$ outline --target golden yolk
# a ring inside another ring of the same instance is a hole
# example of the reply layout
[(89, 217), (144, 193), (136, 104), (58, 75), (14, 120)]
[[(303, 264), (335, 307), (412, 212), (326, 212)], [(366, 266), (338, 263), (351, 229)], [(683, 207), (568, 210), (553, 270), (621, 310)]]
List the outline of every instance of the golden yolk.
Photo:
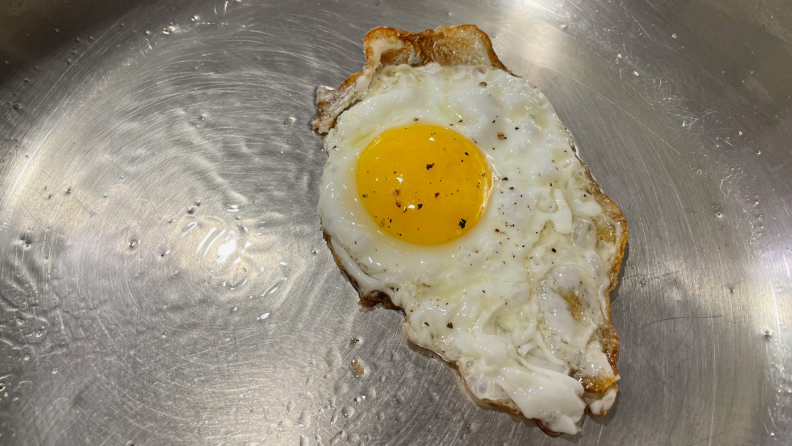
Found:
[(359, 196), (365, 208), (381, 230), (394, 237), (407, 242), (424, 245), (442, 244), (462, 236), (475, 226), (484, 212), (491, 185), (491, 176), (487, 162), (475, 144), (455, 131), (438, 126), (418, 124), (386, 130), (370, 143), (362, 153), (358, 162), (356, 178)]

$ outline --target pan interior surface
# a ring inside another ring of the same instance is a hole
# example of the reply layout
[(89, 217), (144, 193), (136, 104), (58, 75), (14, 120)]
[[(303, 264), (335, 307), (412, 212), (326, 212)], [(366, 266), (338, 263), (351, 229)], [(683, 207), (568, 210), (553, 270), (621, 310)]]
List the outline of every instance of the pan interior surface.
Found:
[[(606, 0), (520, 1), (260, 1), (248, 0), (79, 1), (59, 2), (7, 2), (0, 13), (0, 445), (154, 444), (514, 444), (771, 445), (792, 435), (792, 334), (792, 185), (790, 181), (792, 128), (792, 4), (779, 0), (721, 2), (717, 0), (616, 2)], [(631, 229), (620, 285), (612, 295), (612, 319), (621, 337), (619, 399), (607, 417), (585, 419), (580, 436), (546, 437), (534, 423), (474, 405), (454, 371), (432, 354), (409, 345), (401, 330), (402, 314), (380, 308), (362, 310), (353, 287), (337, 268), (320, 232), (316, 208), (326, 154), (310, 127), (316, 85), (336, 85), (363, 66), (362, 41), (369, 28), (384, 25), (413, 31), (472, 22), (488, 33), (502, 62), (548, 96), (598, 182), (623, 211)]]

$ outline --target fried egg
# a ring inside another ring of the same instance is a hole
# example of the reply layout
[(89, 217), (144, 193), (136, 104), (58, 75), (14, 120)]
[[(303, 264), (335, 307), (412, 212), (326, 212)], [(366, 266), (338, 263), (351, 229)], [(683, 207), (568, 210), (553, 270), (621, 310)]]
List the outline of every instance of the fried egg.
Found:
[[(456, 365), (470, 392), (481, 400), (502, 404), (538, 421), (550, 431), (575, 434), (586, 405), (586, 379), (602, 383), (605, 390), (618, 379), (606, 353), (601, 328), (609, 325), (610, 264), (621, 259), (613, 234), (602, 234), (605, 209), (591, 194), (590, 177), (575, 153), (574, 145), (546, 98), (524, 80), (498, 68), (484, 65), (441, 66), (432, 62), (422, 66), (388, 65), (376, 72), (362, 100), (342, 112), (323, 142), (329, 157), (324, 169), (318, 210), (322, 228), (338, 261), (364, 295), (380, 294), (405, 311), (404, 332), (410, 340)], [(590, 409), (603, 413), (615, 399), (615, 386)]]

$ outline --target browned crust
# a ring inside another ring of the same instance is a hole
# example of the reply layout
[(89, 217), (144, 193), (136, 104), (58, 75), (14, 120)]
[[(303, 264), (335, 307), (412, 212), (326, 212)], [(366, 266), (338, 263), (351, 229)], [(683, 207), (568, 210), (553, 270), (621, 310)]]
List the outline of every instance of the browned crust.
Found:
[(333, 248), (329, 234), (323, 230), (323, 237), (334, 258), (335, 262), (358, 292), (361, 306), (367, 308), (371, 308), (379, 304), (388, 309), (395, 310), (401, 310), (401, 308), (395, 305), (387, 294), (380, 291), (376, 291), (369, 293), (365, 293), (360, 287), (355, 278), (348, 274), (344, 267), (341, 259)]
[[(489, 36), (474, 25), (442, 26), (435, 29), (416, 33), (385, 27), (375, 28), (368, 32), (364, 40), (366, 63), (362, 72), (353, 74), (335, 90), (320, 88), (317, 92), (317, 114), (312, 121), (313, 129), (322, 134), (326, 133), (333, 127), (338, 116), (360, 99), (358, 90), (365, 92), (372, 77), (381, 66), (404, 64), (418, 66), (433, 62), (443, 66), (466, 65), (487, 65), (501, 69), (513, 75), (500, 61), (494, 51)], [(583, 375), (575, 371), (571, 373), (583, 385), (587, 398), (598, 399), (604, 396), (609, 389), (617, 389), (617, 362), (619, 347), (619, 336), (611, 322), (610, 305), (610, 293), (615, 289), (628, 237), (628, 228), (622, 212), (609, 196), (603, 192), (586, 165), (580, 160), (586, 177), (582, 179), (588, 191), (603, 209), (605, 217), (595, 223), (600, 240), (615, 244), (617, 248), (610, 269), (610, 285), (606, 293), (607, 324), (599, 329), (604, 351), (613, 370), (613, 378), (605, 379)], [(389, 309), (401, 309), (393, 303), (388, 295), (382, 292), (363, 293), (354, 278), (347, 274), (350, 281), (359, 292), (361, 306), (370, 307), (380, 304)], [(518, 407), (511, 401), (484, 401), (498, 409), (511, 414), (522, 415)], [(324, 237), (339, 267), (344, 270), (341, 260), (334, 251), (328, 235), (325, 231)], [(539, 423), (541, 429), (551, 436), (559, 435)], [(572, 142), (572, 148), (577, 158), (577, 152)]]
[(629, 233), (628, 226), (621, 210), (609, 196), (603, 192), (600, 186), (593, 177), (587, 165), (577, 157), (583, 168), (588, 192), (592, 195), (604, 211), (605, 218), (596, 222), (598, 237), (603, 241), (615, 244), (616, 250), (610, 269), (610, 284), (605, 294), (606, 302), (607, 325), (600, 327), (599, 331), (604, 352), (612, 368), (614, 377), (608, 380), (582, 376), (573, 371), (573, 376), (582, 383), (586, 392), (594, 394), (604, 394), (611, 386), (615, 386), (618, 379), (618, 368), (619, 336), (612, 322), (610, 304), (610, 294), (616, 288)]
[[(364, 47), (366, 62), (362, 72), (352, 74), (336, 90), (319, 90), (317, 94), (317, 114), (312, 121), (313, 129), (321, 133), (326, 133), (334, 124), (339, 114), (338, 105), (346, 109), (357, 101), (356, 93), (358, 88), (367, 87), (372, 76), (382, 66), (404, 64), (418, 66), (433, 62), (444, 66), (485, 64), (510, 72), (500, 61), (494, 51), (489, 36), (474, 25), (461, 25), (459, 26), (441, 26), (433, 30), (428, 30), (418, 33), (413, 33), (389, 27), (377, 27), (368, 32), (364, 40)], [(365, 85), (359, 85), (360, 80)]]

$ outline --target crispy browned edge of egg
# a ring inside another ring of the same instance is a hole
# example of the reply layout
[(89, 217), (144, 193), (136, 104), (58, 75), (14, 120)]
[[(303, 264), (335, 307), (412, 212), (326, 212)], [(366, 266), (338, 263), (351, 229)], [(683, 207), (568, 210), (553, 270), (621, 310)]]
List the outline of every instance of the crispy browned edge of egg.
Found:
[[(415, 33), (387, 27), (377, 27), (368, 32), (364, 40), (366, 62), (363, 72), (353, 74), (335, 90), (326, 91), (322, 97), (317, 96), (317, 114), (312, 121), (313, 129), (320, 133), (325, 133), (334, 126), (338, 116), (359, 100), (354, 97), (356, 84), (361, 76), (372, 76), (382, 66), (408, 63), (413, 66), (420, 66), (432, 62), (444, 66), (485, 64), (501, 69), (514, 76), (499, 60), (486, 33), (474, 25), (441, 26), (436, 29)], [(616, 244), (617, 248), (610, 270), (610, 285), (606, 293), (607, 323), (598, 329), (605, 354), (612, 368), (614, 377), (610, 379), (583, 375), (574, 370), (570, 374), (582, 384), (587, 398), (593, 401), (604, 397), (608, 391), (618, 389), (617, 361), (619, 348), (619, 336), (611, 322), (610, 303), (610, 294), (616, 287), (628, 236), (628, 228), (622, 212), (609, 196), (603, 192), (585, 163), (581, 159), (586, 190), (604, 209), (604, 217), (595, 222), (599, 241)], [(346, 274), (352, 284), (358, 290), (361, 306), (372, 307), (379, 304), (389, 309), (400, 310), (384, 292), (363, 293), (354, 278)], [(522, 416), (522, 412), (512, 400), (501, 401), (483, 400), (484, 403), (511, 414)], [(328, 234), (323, 231), (325, 240), (340, 268), (346, 273), (340, 258), (334, 251)], [(375, 54), (377, 45), (402, 46), (382, 52), (378, 61)], [(537, 420), (539, 427), (550, 436), (560, 435), (550, 430)], [(571, 147), (577, 158), (577, 150), (572, 142)], [(459, 371), (457, 363), (450, 364)], [(591, 415), (604, 416), (606, 412)], [(571, 141), (572, 137), (565, 127)]]

